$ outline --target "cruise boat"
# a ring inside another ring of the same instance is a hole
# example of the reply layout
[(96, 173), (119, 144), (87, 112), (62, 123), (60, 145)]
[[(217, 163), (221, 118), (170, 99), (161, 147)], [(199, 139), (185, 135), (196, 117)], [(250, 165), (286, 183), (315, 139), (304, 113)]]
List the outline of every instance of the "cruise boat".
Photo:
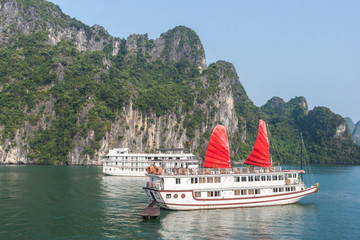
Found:
[[(158, 171), (157, 167), (161, 167), (161, 169), (175, 168), (184, 169), (184, 168), (193, 169), (198, 168), (199, 162), (192, 153), (186, 153), (186, 149), (182, 148), (169, 148), (157, 149), (159, 153), (130, 153), (129, 148), (115, 148), (110, 150), (108, 154), (103, 157), (103, 172), (105, 175), (128, 176), (141, 176), (145, 177), (145, 173), (147, 172), (147, 167), (149, 172), (153, 172)], [(150, 164), (153, 167), (149, 167)]]
[(318, 191), (318, 182), (315, 186), (307, 187), (304, 183), (302, 177), (304, 170), (282, 170), (281, 166), (272, 166), (269, 151), (269, 142), (265, 122), (260, 120), (258, 136), (253, 150), (244, 163), (248, 166), (231, 168), (231, 164), (229, 150), (229, 145), (226, 133), (225, 127), (220, 125), (216, 126), (212, 134), (207, 150), (204, 163), (202, 168), (194, 169), (187, 169), (171, 168), (155, 173), (147, 173), (149, 180), (143, 188), (150, 200), (154, 202), (162, 208), (174, 210), (184, 210), (249, 207), (290, 204), (295, 203), (303, 197)]

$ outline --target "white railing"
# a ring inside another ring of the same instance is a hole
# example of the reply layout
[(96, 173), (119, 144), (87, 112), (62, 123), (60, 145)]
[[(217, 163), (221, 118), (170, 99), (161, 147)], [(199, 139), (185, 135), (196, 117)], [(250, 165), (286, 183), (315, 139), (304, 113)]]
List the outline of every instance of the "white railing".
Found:
[(243, 167), (234, 168), (220, 169), (200, 168), (196, 169), (186, 168), (166, 168), (162, 170), (163, 174), (168, 175), (193, 175), (224, 174), (241, 174), (262, 173), (266, 173), (281, 172), (281, 168), (280, 166), (276, 166), (276, 167), (265, 168)]

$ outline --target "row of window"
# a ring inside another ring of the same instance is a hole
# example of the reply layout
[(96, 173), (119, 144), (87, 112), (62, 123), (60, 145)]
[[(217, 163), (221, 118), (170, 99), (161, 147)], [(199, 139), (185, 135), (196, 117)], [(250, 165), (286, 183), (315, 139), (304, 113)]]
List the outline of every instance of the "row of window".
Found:
[(285, 192), (295, 191), (296, 190), (295, 187), (286, 187), (284, 188), (273, 188), (273, 192), (282, 192), (287, 191)]
[[(121, 171), (129, 171), (134, 172), (132, 171), (136, 172), (140, 171), (141, 172), (145, 172), (146, 170), (146, 168), (134, 168), (136, 169), (132, 168), (128, 169), (130, 168), (121, 168)], [(109, 169), (105, 168), (105, 172), (108, 171), (116, 171), (118, 170), (117, 168), (113, 168), (114, 169), (112, 170), (112, 168), (107, 168)]]
[(220, 183), (221, 181), (221, 177), (200, 177), (198, 178), (191, 178), (191, 184), (204, 183)]
[[(284, 175), (269, 175), (267, 176), (238, 176), (234, 177), (234, 182), (244, 182), (263, 181), (275, 181), (284, 180)], [(195, 178), (191, 178), (191, 184), (206, 183), (220, 183), (221, 181), (221, 177), (193, 177)], [(181, 182), (180, 178), (176, 178), (176, 184), (180, 184)]]
[[(245, 189), (241, 190), (234, 190), (234, 196), (238, 196), (253, 195), (257, 195), (261, 194), (261, 189)], [(287, 192), (294, 191), (297, 189), (294, 187), (287, 187), (285, 188), (273, 188), (273, 192), (282, 192), (286, 191)], [(221, 196), (221, 191), (208, 191), (207, 193), (207, 197), (217, 197)], [(201, 192), (194, 192), (195, 199), (196, 198), (201, 198)]]
[[(106, 157), (112, 160), (143, 160), (166, 160), (171, 159), (169, 160), (175, 159), (180, 160), (180, 157), (137, 157), (139, 156), (133, 157), (128, 157), (118, 156), (113, 156), (109, 157)], [(192, 157), (184, 157), (182, 158), (192, 159)]]
[(284, 179), (284, 175), (268, 175), (266, 176), (238, 176), (234, 177), (234, 181), (237, 182), (245, 182), (262, 181), (275, 181), (282, 180)]
[[(245, 189), (241, 190), (234, 190), (234, 196), (238, 196), (253, 195), (257, 195), (261, 194), (261, 189)], [(294, 191), (296, 190), (295, 187), (287, 187), (285, 188), (273, 188), (273, 192), (282, 192), (286, 191), (287, 192)], [(221, 196), (221, 192), (219, 191), (210, 191), (208, 192), (207, 193), (207, 197), (216, 197)], [(195, 192), (194, 194), (196, 198), (200, 198), (201, 196), (201, 192)]]
[(221, 192), (219, 191), (208, 191), (207, 193), (207, 197), (217, 197), (221, 196)]

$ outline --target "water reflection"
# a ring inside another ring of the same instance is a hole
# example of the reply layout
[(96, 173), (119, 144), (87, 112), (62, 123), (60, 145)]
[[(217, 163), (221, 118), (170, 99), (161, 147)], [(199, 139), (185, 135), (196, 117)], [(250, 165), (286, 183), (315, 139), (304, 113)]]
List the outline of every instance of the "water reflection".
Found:
[(103, 224), (103, 230), (106, 234), (106, 237), (116, 239), (120, 237), (123, 238), (133, 238), (140, 234), (142, 230), (140, 226), (142, 219), (139, 215), (141, 212), (149, 203), (146, 195), (142, 188), (146, 182), (146, 178), (142, 177), (127, 177), (103, 176), (101, 180), (102, 203), (103, 215), (104, 216), (102, 220)]
[(183, 238), (188, 239), (192, 238), (219, 239), (235, 239), (241, 236), (241, 238), (261, 239), (284, 238), (297, 238), (301, 237), (306, 229), (299, 227), (304, 225), (304, 217), (307, 211), (311, 211), (314, 205), (295, 204), (291, 205), (268, 207), (244, 208), (211, 210), (189, 211), (171, 211), (163, 212), (161, 218), (162, 229), (159, 231), (163, 239)]

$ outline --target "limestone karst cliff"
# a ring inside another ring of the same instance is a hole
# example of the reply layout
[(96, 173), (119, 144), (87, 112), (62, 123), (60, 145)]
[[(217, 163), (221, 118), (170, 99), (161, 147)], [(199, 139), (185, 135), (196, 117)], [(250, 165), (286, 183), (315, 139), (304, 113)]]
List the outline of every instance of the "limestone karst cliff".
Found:
[(295, 162), (287, 156), (296, 154), (292, 147), (300, 132), (304, 132), (306, 144), (316, 146), (311, 149), (312, 161), (320, 163), (356, 163), (360, 161), (359, 149), (348, 143), (350, 135), (342, 118), (324, 109), (308, 110), (305, 98), (295, 98), (287, 103), (276, 97), (260, 108), (255, 106), (248, 97), (232, 64), (222, 60), (207, 66), (204, 47), (196, 33), (185, 26), (178, 26), (163, 33), (156, 39), (149, 39), (147, 35), (134, 34), (125, 38), (111, 37), (103, 27), (95, 25), (90, 27), (64, 14), (58, 6), (43, 0), (0, 0), (1, 19), (0, 24), (0, 163), (76, 164), (101, 164), (101, 157), (114, 147), (128, 147), (134, 152), (154, 151), (161, 147), (187, 147), (199, 157), (203, 157), (212, 129), (218, 124), (226, 125), (233, 160), (244, 159), (251, 150), (256, 136), (259, 118), (264, 118), (268, 123), (274, 137), (273, 143), (281, 150), (273, 155), (284, 158), (283, 162)]

